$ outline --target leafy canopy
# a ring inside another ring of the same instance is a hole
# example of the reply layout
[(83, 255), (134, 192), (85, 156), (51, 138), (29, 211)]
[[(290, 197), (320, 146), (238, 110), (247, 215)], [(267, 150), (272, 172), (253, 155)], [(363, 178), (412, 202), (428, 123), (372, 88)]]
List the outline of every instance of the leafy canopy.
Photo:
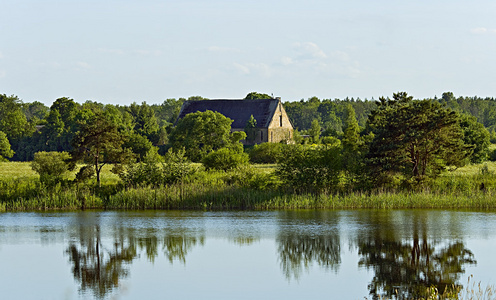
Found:
[(419, 180), (426, 176), (435, 176), (448, 165), (461, 165), (465, 163), (465, 158), (471, 154), (472, 146), (468, 146), (463, 143), (463, 133), (460, 127), (460, 117), (458, 113), (444, 107), (440, 103), (429, 100), (420, 100), (414, 101), (412, 97), (403, 92), (393, 94), (393, 99), (381, 98), (376, 110), (371, 113), (367, 125), (374, 136), (369, 148), (368, 159), (368, 164), (375, 178), (382, 178), (376, 175), (384, 175), (399, 172), (409, 177)]
[(193, 161), (200, 161), (209, 153), (224, 147), (242, 149), (242, 145), (239, 141), (247, 137), (244, 132), (230, 132), (232, 120), (217, 112), (208, 111), (187, 114), (185, 117), (178, 121), (177, 125), (171, 133), (169, 141), (171, 145), (174, 149), (186, 149), (186, 156)]
[(6, 134), (4, 132), (0, 131), (0, 161), (4, 160), (6, 158), (12, 158), (13, 154), (14, 156), (14, 151), (11, 150), (11, 146), (8, 139)]
[[(123, 163), (128, 161), (132, 156), (129, 152), (122, 148), (124, 138), (118, 130), (117, 126), (105, 112), (98, 112), (98, 111), (84, 122), (80, 124), (80, 130), (75, 136), (72, 142), (74, 149), (72, 153), (73, 159), (77, 161), (81, 160), (88, 164), (93, 166), (96, 174), (97, 182), (100, 186), (100, 173), (104, 165), (111, 163)], [(116, 173), (118, 169), (114, 169)]]
[(34, 153), (34, 159), (31, 163), (31, 167), (35, 172), (39, 174), (41, 182), (49, 185), (53, 185), (61, 181), (63, 174), (67, 172), (70, 168), (69, 163), (70, 157), (69, 153), (65, 152), (48, 152), (43, 151)]

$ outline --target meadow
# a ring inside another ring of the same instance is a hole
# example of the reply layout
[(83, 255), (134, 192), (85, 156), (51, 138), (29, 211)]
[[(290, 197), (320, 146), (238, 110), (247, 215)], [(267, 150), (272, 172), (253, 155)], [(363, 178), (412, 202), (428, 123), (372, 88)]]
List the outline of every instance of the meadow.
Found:
[(434, 180), (425, 183), (420, 189), (404, 189), (396, 188), (362, 191), (310, 193), (294, 193), (283, 186), (275, 173), (276, 165), (254, 165), (231, 171), (207, 171), (202, 169), (178, 183), (158, 186), (125, 186), (117, 175), (110, 172), (111, 166), (104, 166), (102, 173), (102, 184), (100, 188), (92, 181), (82, 184), (74, 184), (75, 172), (67, 173), (64, 181), (50, 188), (40, 183), (39, 177), (31, 168), (29, 162), (0, 162), (0, 211), (54, 210), (105, 209), (202, 209), (223, 210), (244, 209), (364, 209), (370, 208), (389, 209), (419, 208), (442, 209), (496, 209), (496, 162), (490, 162), (467, 166), (444, 173)]

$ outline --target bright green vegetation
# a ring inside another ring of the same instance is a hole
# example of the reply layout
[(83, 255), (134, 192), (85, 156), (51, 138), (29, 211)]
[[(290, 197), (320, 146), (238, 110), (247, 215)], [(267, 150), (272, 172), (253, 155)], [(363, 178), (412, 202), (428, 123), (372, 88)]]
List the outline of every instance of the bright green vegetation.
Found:
[[(306, 139), (296, 132), (294, 140), (284, 144), (265, 144), (244, 148), (240, 141), (248, 137), (244, 131), (230, 132), (231, 119), (212, 111), (190, 113), (173, 125), (182, 101), (168, 100), (158, 107), (134, 103), (126, 108), (88, 101), (81, 105), (68, 98), (59, 98), (46, 111), (36, 103), (25, 105), (15, 96), (0, 95), (0, 130), (1, 159), (29, 160), (36, 175), (25, 167), (13, 167), (3, 163), (0, 173), (8, 174), (10, 168), (21, 171), (0, 176), (0, 209), (149, 208), (217, 209), (356, 208), (496, 208), (493, 199), (496, 182), (493, 164), (473, 165), (495, 158), (495, 150), (490, 150), (490, 134), (478, 118), (462, 114), (463, 109), (449, 108), (455, 104), (450, 94), (443, 95), (443, 101), (436, 99), (415, 100), (404, 91), (374, 102), (363, 125), (363, 107), (353, 101), (326, 103), (314, 98), (300, 104), (301, 111), (293, 111), (294, 115), (308, 116), (315, 109), (321, 117), (312, 119), (308, 124)], [(262, 168), (249, 165), (253, 163), (271, 163), (272, 167)], [(266, 97), (253, 92), (249, 97)], [(246, 129), (249, 134), (253, 121)], [(337, 106), (343, 114), (336, 114)], [(468, 103), (462, 98), (459, 103)]]
[(170, 184), (126, 186), (118, 176), (111, 172), (112, 166), (105, 166), (102, 171), (102, 184), (100, 188), (93, 179), (86, 183), (71, 184), (67, 181), (75, 178), (75, 171), (65, 174), (63, 181), (52, 187), (40, 183), (39, 176), (30, 168), (30, 163), (10, 162), (1, 162), (0, 167), (0, 210), (32, 210), (98, 208), (109, 209), (302, 209), (380, 208), (385, 209), (408, 208), (481, 209), (496, 209), (496, 163), (490, 162), (483, 164), (465, 166), (425, 184), (421, 191), (411, 191), (399, 189), (381, 189), (365, 192), (354, 191), (346, 193), (289, 193), (276, 173), (274, 165), (253, 165), (240, 169), (228, 171), (207, 171), (199, 164), (188, 164), (196, 172), (188, 174), (181, 180), (172, 180)]

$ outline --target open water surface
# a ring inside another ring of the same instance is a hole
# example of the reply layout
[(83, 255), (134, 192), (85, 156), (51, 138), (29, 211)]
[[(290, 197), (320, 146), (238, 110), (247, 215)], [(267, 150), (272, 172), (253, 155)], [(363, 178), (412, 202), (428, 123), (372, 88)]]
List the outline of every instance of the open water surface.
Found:
[(313, 210), (309, 211), (227, 212), (168, 211), (109, 212), (101, 211), (31, 213), (0, 213), (0, 299), (292, 299), (371, 299), (380, 297), (415, 298), (429, 286), (443, 287), (454, 285), (469, 286), (467, 279), (485, 286), (496, 284), (496, 213), (431, 210)]

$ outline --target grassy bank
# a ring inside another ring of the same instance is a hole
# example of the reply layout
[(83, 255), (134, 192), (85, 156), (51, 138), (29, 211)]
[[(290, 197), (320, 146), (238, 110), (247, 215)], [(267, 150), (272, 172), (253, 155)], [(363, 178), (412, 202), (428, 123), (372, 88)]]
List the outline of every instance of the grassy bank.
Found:
[(109, 172), (110, 168), (105, 168), (102, 177), (102, 188), (93, 184), (79, 185), (71, 184), (74, 174), (69, 174), (64, 182), (54, 187), (48, 188), (40, 183), (36, 174), (30, 168), (28, 163), (0, 163), (0, 211), (55, 210), (74, 210), (83, 208), (108, 209), (283, 209), (364, 209), (368, 208), (385, 209), (420, 208), (461, 209), (482, 209), (489, 210), (496, 209), (496, 164), (491, 163), (486, 165), (470, 166), (446, 174), (414, 191), (407, 191), (399, 189), (379, 190), (367, 192), (349, 192), (313, 194), (296, 194), (284, 190), (273, 173), (274, 166), (256, 166), (245, 170), (228, 172), (202, 171), (181, 183), (156, 187), (146, 186), (126, 188), (119, 182), (119, 177)]

